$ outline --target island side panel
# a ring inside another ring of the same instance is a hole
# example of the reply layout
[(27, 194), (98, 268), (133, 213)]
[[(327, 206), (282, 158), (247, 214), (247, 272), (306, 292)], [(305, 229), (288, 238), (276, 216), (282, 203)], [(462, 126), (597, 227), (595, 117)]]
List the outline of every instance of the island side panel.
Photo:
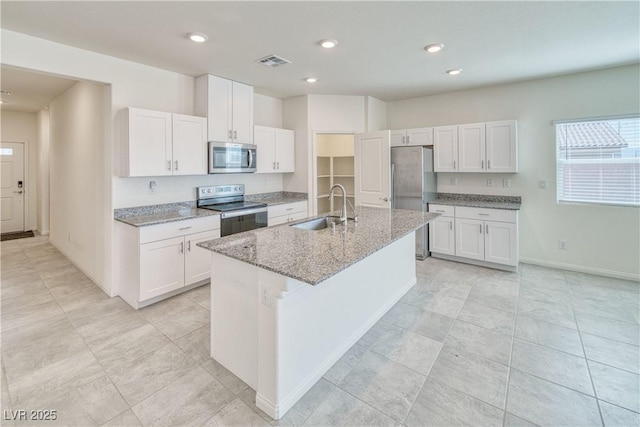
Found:
[(269, 288), (271, 304), (259, 304), (259, 345), (257, 406), (275, 419), (281, 418), (323, 375), (352, 346), (416, 283), (415, 258), (415, 233), (411, 233), (316, 286), (301, 284), (293, 287), (293, 280), (264, 270), (260, 271), (260, 284)]
[(211, 301), (211, 357), (221, 364), (255, 390), (258, 386), (258, 285), (259, 268), (217, 253), (213, 253), (212, 260)]

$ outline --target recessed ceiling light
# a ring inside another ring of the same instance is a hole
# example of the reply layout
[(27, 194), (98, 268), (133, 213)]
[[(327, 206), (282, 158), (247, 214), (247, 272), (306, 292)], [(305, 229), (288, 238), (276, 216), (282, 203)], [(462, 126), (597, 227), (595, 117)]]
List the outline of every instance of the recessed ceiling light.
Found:
[(314, 83), (318, 81), (319, 80), (315, 77), (308, 77), (303, 80), (307, 82), (308, 83)]
[(198, 43), (202, 43), (206, 41), (209, 38), (205, 35), (200, 33), (189, 33), (188, 35), (189, 39), (193, 41)]
[(430, 44), (424, 47), (425, 50), (430, 53), (434, 53), (438, 52), (442, 50), (444, 46), (444, 44)]
[(446, 71), (446, 73), (450, 75), (459, 75), (462, 71), (462, 69), (451, 69)]
[(323, 39), (325, 40), (320, 40), (318, 43), (321, 47), (329, 49), (334, 47), (338, 44), (337, 40), (333, 39)]

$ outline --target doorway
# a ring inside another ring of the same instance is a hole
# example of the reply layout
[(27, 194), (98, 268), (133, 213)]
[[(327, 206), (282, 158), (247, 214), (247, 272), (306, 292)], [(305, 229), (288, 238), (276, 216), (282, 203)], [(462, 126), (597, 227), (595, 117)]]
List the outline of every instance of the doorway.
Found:
[(329, 197), (330, 188), (335, 184), (340, 184), (345, 188), (348, 200), (354, 207), (356, 203), (354, 193), (355, 186), (354, 179), (354, 134), (328, 133), (317, 133), (315, 139), (316, 143), (315, 170), (315, 191), (314, 198), (316, 210), (315, 215), (327, 213), (339, 208), (339, 204)]
[(25, 228), (25, 188), (24, 184), (25, 168), (25, 150), (24, 143), (10, 142), (2, 142), (0, 145), (0, 181), (1, 185), (0, 206), (0, 230), (1, 234), (23, 232)]

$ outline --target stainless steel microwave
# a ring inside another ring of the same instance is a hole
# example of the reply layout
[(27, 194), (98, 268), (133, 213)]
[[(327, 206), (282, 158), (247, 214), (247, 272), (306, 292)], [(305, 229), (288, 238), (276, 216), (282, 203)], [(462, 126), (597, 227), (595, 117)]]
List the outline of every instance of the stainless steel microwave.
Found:
[(227, 173), (251, 173), (256, 171), (256, 146), (249, 144), (229, 143), (208, 141), (208, 174)]

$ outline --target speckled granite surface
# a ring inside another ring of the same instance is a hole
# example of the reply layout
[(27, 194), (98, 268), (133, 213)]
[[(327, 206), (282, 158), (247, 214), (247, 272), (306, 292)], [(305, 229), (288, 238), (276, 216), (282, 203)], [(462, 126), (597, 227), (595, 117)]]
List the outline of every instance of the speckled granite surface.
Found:
[(270, 193), (266, 193), (251, 195), (245, 195), (245, 200), (253, 202), (264, 203), (268, 205), (275, 205), (288, 203), (292, 203), (302, 201), (306, 201), (308, 197), (306, 193), (290, 192), (274, 192)]
[(183, 202), (166, 204), (144, 206), (118, 209), (114, 210), (114, 219), (133, 226), (140, 227), (153, 225), (213, 215), (218, 215), (220, 213), (204, 209), (197, 209), (195, 200)]
[(198, 246), (259, 267), (314, 285), (318, 284), (420, 227), (439, 215), (434, 213), (400, 210), (394, 210), (360, 207), (358, 224), (348, 221), (348, 226), (338, 225), (334, 231), (330, 228), (316, 231), (299, 229), (289, 225), (308, 221), (308, 219), (278, 226), (259, 229), (200, 243)]
[(428, 203), (455, 206), (460, 206), (484, 208), (502, 209), (509, 210), (519, 210), (521, 206), (521, 196), (506, 196), (484, 195), (467, 194), (447, 193), (438, 193), (437, 200)]

